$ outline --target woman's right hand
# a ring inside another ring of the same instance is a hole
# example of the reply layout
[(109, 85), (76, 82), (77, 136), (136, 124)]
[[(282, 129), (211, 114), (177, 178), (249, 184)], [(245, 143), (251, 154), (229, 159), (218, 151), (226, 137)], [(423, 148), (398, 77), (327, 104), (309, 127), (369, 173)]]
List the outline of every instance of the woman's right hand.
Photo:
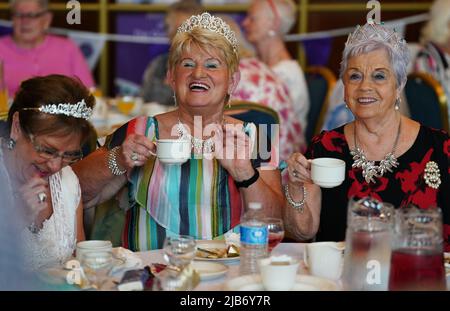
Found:
[(34, 176), (27, 181), (19, 190), (23, 200), (28, 210), (26, 214), (30, 217), (30, 221), (34, 222), (38, 214), (43, 210), (48, 207), (50, 200), (50, 195), (48, 183), (48, 180), (44, 178), (38, 176)]
[(150, 139), (143, 135), (137, 134), (132, 134), (127, 136), (120, 149), (120, 160), (119, 164), (123, 167), (128, 171), (134, 167), (144, 165), (150, 157), (155, 155), (156, 149), (156, 145)]
[(301, 153), (293, 153), (287, 161), (288, 167), (289, 182), (295, 185), (299, 185), (305, 183), (312, 183), (311, 176), (311, 165), (310, 160), (306, 159)]

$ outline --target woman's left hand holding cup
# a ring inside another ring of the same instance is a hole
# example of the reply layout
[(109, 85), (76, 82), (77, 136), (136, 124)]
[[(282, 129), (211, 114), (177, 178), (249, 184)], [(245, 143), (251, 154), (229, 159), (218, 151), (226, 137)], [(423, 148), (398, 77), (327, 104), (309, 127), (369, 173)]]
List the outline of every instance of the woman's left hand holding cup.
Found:
[(305, 183), (312, 183), (311, 176), (311, 165), (310, 160), (306, 159), (306, 157), (300, 153), (293, 153), (286, 162), (287, 162), (288, 166), (289, 179), (290, 185), (297, 185)]

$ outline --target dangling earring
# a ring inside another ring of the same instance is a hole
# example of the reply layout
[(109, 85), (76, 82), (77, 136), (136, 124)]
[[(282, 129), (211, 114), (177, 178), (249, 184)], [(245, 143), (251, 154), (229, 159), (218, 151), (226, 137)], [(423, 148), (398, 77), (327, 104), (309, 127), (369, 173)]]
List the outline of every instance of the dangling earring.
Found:
[(401, 102), (401, 98), (397, 98), (397, 100), (396, 100), (394, 109), (397, 111), (399, 110)]
[(230, 97), (230, 94), (227, 93), (225, 97), (225, 104), (228, 105), (228, 108), (231, 108), (230, 99), (231, 95)]
[(273, 30), (269, 30), (268, 33), (268, 34), (270, 37), (274, 37), (276, 34), (277, 33)]
[(7, 145), (6, 145), (8, 150), (13, 150), (15, 148), (16, 142), (13, 138), (9, 138), (8, 143), (7, 141)]
[(174, 106), (177, 107), (177, 99), (175, 93), (173, 95), (174, 102)]

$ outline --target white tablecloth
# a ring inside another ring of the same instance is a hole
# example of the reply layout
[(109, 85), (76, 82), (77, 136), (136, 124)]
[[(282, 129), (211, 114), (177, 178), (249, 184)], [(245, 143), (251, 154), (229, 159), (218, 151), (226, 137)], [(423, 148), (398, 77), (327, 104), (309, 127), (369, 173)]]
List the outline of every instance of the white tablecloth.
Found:
[[(224, 285), (227, 281), (239, 276), (239, 260), (231, 263), (227, 264), (228, 268), (229, 268), (227, 274), (223, 277), (218, 278), (213, 280), (205, 281), (201, 281), (199, 285), (194, 289), (197, 291), (219, 291), (223, 290)], [(303, 243), (281, 243), (272, 251), (272, 255), (286, 254), (300, 260), (303, 258)], [(163, 257), (163, 251), (161, 249), (144, 252), (138, 252), (137, 255), (143, 260), (144, 266), (152, 263), (166, 263)], [(301, 264), (300, 269), (304, 270), (304, 266)]]

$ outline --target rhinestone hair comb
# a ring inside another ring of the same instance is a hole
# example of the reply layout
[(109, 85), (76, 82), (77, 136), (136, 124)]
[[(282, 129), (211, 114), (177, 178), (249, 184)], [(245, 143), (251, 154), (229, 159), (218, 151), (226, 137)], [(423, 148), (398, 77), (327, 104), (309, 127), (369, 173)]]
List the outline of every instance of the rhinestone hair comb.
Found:
[(40, 107), (34, 108), (23, 108), (23, 110), (32, 110), (39, 111), (44, 113), (56, 115), (61, 114), (77, 118), (82, 118), (88, 121), (93, 112), (92, 108), (88, 107), (83, 99), (75, 104), (65, 103), (44, 105)]

